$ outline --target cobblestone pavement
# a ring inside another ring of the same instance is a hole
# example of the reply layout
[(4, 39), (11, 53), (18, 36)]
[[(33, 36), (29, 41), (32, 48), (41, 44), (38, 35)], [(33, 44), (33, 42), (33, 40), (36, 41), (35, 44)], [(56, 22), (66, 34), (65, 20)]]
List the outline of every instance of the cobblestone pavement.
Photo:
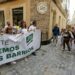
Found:
[(75, 50), (73, 50), (70, 52), (66, 50), (67, 51), (63, 51), (62, 52), (61, 47), (53, 46), (55, 45), (49, 44), (51, 45), (42, 46), (41, 49), (36, 52), (37, 56), (29, 55), (31, 56), (27, 57), (27, 61), (26, 58), (22, 59), (16, 62), (18, 63), (14, 65), (4, 65), (0, 66), (0, 75), (75, 75)]

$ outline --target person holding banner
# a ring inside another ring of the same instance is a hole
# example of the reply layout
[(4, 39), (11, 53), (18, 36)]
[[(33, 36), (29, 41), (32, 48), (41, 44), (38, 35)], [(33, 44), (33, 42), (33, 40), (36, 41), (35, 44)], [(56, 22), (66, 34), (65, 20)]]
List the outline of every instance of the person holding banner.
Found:
[[(30, 26), (28, 30), (30, 31), (34, 31), (38, 28), (37, 27), (36, 28), (37, 24), (35, 20), (34, 20)], [(33, 51), (32, 55), (36, 56), (36, 53), (34, 52)]]
[[(11, 22), (7, 22), (7, 26), (5, 28), (5, 33), (7, 34), (11, 34), (9, 35), (13, 34), (13, 28), (10, 23)], [(12, 64), (16, 64), (16, 61), (12, 61), (14, 62), (5, 63), (8, 65)]]
[(7, 27), (5, 31), (6, 34), (13, 34), (12, 31), (13, 28), (11, 27)]
[(12, 34), (12, 30), (13, 28), (10, 23), (11, 22), (7, 22), (7, 25), (5, 27), (5, 33), (8, 34)]
[(20, 33), (26, 34), (28, 32), (27, 28), (26, 23), (25, 21), (21, 21), (21, 26), (20, 24), (21, 30), (20, 28)]
[(34, 31), (38, 28), (36, 27), (37, 25), (35, 19), (30, 26), (29, 29), (29, 31)]
[(4, 30), (5, 33), (7, 28), (8, 27), (12, 27), (9, 21), (7, 21), (7, 22), (3, 30)]

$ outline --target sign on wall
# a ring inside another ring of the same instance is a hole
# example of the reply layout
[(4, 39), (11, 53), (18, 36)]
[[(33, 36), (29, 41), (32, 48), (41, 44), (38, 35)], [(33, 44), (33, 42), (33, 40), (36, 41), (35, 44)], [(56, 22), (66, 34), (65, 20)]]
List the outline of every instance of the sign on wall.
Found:
[(37, 11), (41, 14), (45, 14), (47, 12), (48, 8), (48, 6), (46, 2), (41, 2), (37, 4)]

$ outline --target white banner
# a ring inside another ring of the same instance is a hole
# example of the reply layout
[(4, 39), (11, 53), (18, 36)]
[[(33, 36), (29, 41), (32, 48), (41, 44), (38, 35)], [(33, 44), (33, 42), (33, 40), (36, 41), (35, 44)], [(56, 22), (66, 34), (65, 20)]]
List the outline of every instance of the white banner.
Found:
[(5, 35), (0, 35), (0, 65), (10, 62), (12, 62), (12, 61), (20, 59), (29, 55), (33, 52), (40, 48), (41, 36), (41, 31), (39, 30), (34, 31), (36, 32), (33, 31), (26, 34), (19, 34), (13, 35), (9, 35), (3, 34)]

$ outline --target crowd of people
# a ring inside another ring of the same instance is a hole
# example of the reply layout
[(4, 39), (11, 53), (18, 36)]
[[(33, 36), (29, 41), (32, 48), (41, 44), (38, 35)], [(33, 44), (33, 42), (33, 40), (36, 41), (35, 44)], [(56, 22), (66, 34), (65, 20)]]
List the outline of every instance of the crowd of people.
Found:
[(72, 51), (71, 50), (73, 46), (74, 44), (75, 46), (75, 28), (73, 27), (69, 28), (71, 29), (65, 28), (64, 28), (60, 30), (57, 24), (53, 27), (52, 31), (53, 33), (53, 38), (52, 36), (53, 42), (55, 42), (56, 45), (58, 42), (58, 40), (62, 40), (59, 42), (62, 44), (60, 44), (62, 47), (64, 51), (67, 45), (68, 51)]
[(12, 26), (10, 22), (7, 22), (7, 23), (4, 28), (1, 29), (0, 33), (3, 34), (1, 33), (10, 34), (16, 34), (20, 33), (24, 34), (28, 32), (29, 31), (35, 31), (37, 27), (36, 26), (36, 21), (33, 21), (29, 27), (27, 27), (27, 25), (25, 21), (20, 21), (20, 25), (14, 25)]
[[(13, 25), (13, 27), (9, 21), (8, 21), (4, 28), (2, 28), (0, 29), (0, 33), (1, 35), (6, 34), (10, 35), (15, 34), (21, 34), (19, 33), (25, 34), (31, 31), (35, 31), (37, 28), (37, 24), (35, 20), (33, 21), (32, 22), (28, 28), (27, 25), (25, 21), (20, 21), (20, 25)], [(16, 64), (16, 61), (12, 61), (14, 62), (5, 63), (8, 65), (12, 64)], [(36, 55), (34, 51), (32, 54), (35, 55)]]
[[(71, 29), (64, 28), (60, 30), (60, 29), (57, 24), (53, 27), (52, 31), (53, 35), (53, 37), (52, 35), (53, 43), (57, 44), (58, 42), (58, 40), (60, 40), (60, 44), (62, 47), (64, 51), (66, 47), (67, 45), (68, 51), (72, 51), (71, 50), (73, 43), (75, 46), (75, 28), (73, 27), (69, 28)], [(33, 21), (28, 28), (27, 25), (25, 21), (21, 21), (20, 24), (21, 25), (13, 25), (13, 26), (9, 23), (11, 22), (7, 22), (7, 26), (6, 24), (5, 27), (1, 29), (0, 33), (2, 34), (6, 33), (4, 34), (19, 34), (20, 33), (25, 34), (31, 31), (35, 31), (37, 29), (37, 25), (36, 21)], [(36, 53), (34, 52), (31, 54), (36, 55)], [(9, 64), (9, 63), (8, 62), (8, 64)]]

